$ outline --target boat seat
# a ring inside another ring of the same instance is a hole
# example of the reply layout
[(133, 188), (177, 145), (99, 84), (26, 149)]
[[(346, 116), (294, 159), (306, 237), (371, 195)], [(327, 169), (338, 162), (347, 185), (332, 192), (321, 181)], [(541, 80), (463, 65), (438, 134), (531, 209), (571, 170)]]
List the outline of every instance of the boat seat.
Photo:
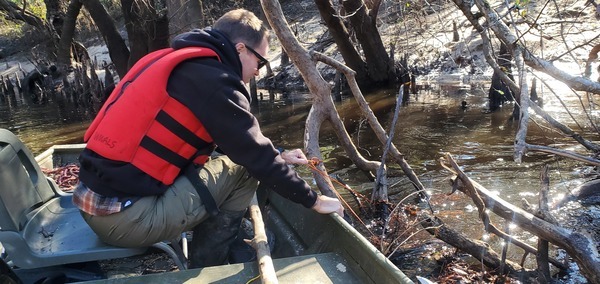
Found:
[[(31, 153), (15, 135), (6, 129), (0, 129), (0, 242), (5, 250), (7, 262), (16, 268), (29, 269), (92, 261), (129, 257), (145, 253), (150, 247), (130, 248), (115, 247), (102, 242), (83, 219), (78, 209), (71, 201), (71, 194), (61, 191), (55, 183), (44, 175)], [(184, 253), (176, 241), (159, 243), (152, 246), (167, 252), (182, 271), (187, 268)]]

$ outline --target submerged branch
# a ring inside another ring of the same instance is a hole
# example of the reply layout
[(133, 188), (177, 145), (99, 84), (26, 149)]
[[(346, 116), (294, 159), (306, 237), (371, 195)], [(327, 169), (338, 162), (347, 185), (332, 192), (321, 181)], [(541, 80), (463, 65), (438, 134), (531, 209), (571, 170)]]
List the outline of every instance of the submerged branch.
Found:
[(600, 166), (600, 160), (568, 151), (558, 149), (546, 146), (527, 144), (525, 149), (536, 151), (549, 153), (573, 159), (584, 162), (588, 164), (596, 166)]
[[(530, 232), (564, 249), (577, 263), (583, 275), (592, 283), (600, 283), (600, 256), (594, 242), (584, 233), (567, 229), (553, 224), (542, 219), (504, 200), (498, 196), (493, 194), (487, 189), (481, 185), (467, 177), (454, 161), (455, 166), (454, 170), (465, 186), (460, 189), (470, 196), (475, 200), (479, 199), (483, 199), (485, 206), (499, 216), (507, 220), (510, 220), (521, 228)], [(471, 195), (472, 189), (464, 188), (470, 185), (472, 185), (476, 191), (477, 195)], [(453, 161), (452, 157), (448, 154), (445, 158), (449, 161)]]
[[(479, 193), (475, 188), (474, 184), (470, 182), (470, 179), (461, 171), (459, 166), (453, 159), (450, 154), (446, 154), (446, 160), (452, 167), (448, 167), (442, 164), (446, 169), (457, 175), (458, 179), (453, 179), (453, 188), (459, 189), (471, 197), (477, 208), (484, 225), (484, 229), (488, 232), (492, 233), (503, 239), (508, 243), (511, 243), (521, 248), (528, 253), (536, 255), (538, 252), (535, 248), (519, 240), (499, 229), (495, 225), (491, 223), (486, 209), (486, 205)], [(569, 269), (566, 266), (556, 259), (550, 259), (551, 263), (562, 270)]]
[(600, 146), (590, 141), (585, 139), (579, 134), (574, 131), (567, 126), (563, 124), (556, 120), (536, 104), (530, 101), (530, 107), (539, 115), (543, 118), (554, 127), (558, 129), (563, 133), (571, 137), (578, 142), (583, 145), (587, 149), (596, 153), (600, 152)]
[[(463, 251), (471, 255), (488, 267), (494, 269), (498, 269), (503, 265), (500, 257), (495, 251), (490, 248), (488, 244), (482, 241), (470, 239), (459, 232), (454, 230), (446, 225), (443, 221), (435, 216), (431, 216), (425, 212), (423, 214), (427, 217), (420, 223), (431, 234), (450, 245)], [(523, 268), (517, 264), (510, 261), (507, 261), (506, 265), (504, 265), (503, 273), (507, 272), (512, 275), (517, 275)]]

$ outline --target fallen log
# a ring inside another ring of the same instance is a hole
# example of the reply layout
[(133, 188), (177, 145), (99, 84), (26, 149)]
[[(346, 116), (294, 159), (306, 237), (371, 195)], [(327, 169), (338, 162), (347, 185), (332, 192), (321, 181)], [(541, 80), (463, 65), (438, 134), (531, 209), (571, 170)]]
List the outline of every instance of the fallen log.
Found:
[(563, 249), (573, 258), (578, 265), (582, 273), (590, 283), (600, 283), (600, 257), (595, 243), (587, 236), (585, 232), (576, 231), (557, 226), (538, 217), (512, 204), (493, 194), (483, 186), (472, 180), (463, 172), (453, 159), (450, 154), (446, 154), (445, 159), (451, 166), (452, 170), (463, 183), (457, 188), (471, 197), (477, 203), (478, 199), (482, 201), (485, 208), (480, 208), (480, 204), (477, 204), (480, 213), (487, 208), (499, 216), (514, 223), (521, 228), (530, 232), (542, 239), (546, 240)]
[(499, 273), (507, 273), (513, 276), (519, 276), (519, 279), (526, 271), (518, 264), (508, 261), (503, 265), (499, 255), (486, 243), (482, 241), (471, 239), (447, 226), (441, 219), (431, 215), (426, 211), (421, 212), (425, 218), (421, 221), (421, 225), (431, 234), (435, 236), (439, 239), (456, 248), (469, 254), (477, 259), (487, 267), (491, 269), (496, 270), (503, 268)]

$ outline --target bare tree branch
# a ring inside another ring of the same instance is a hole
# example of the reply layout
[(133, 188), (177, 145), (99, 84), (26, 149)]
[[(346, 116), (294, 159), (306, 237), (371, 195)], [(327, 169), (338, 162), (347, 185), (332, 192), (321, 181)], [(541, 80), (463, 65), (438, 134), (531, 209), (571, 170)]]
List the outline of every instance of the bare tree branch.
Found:
[(464, 186), (457, 188), (471, 196), (477, 205), (477, 200), (482, 199), (486, 208), (491, 210), (499, 216), (507, 220), (510, 220), (521, 228), (530, 232), (564, 249), (577, 263), (583, 275), (592, 283), (600, 283), (600, 256), (594, 242), (582, 232), (572, 230), (557, 226), (538, 217), (504, 200), (498, 196), (493, 194), (487, 189), (475, 181), (467, 177), (453, 159), (449, 153), (444, 157), (450, 164), (454, 172), (462, 182)]
[[(483, 0), (476, 0), (475, 2), (480, 11), (483, 13), (486, 18), (488, 24), (498, 38), (514, 50), (517, 49), (521, 49), (524, 63), (536, 70), (541, 71), (564, 83), (568, 86), (578, 91), (585, 91), (600, 94), (600, 83), (592, 81), (582, 76), (575, 76), (563, 71), (559, 69), (549, 62), (539, 58), (533, 54), (527, 49), (518, 44), (517, 38), (504, 23), (497, 14), (490, 6), (488, 2)], [(455, 2), (462, 2), (459, 0), (455, 0)]]
[(26, 23), (32, 26), (41, 31), (45, 31), (45, 24), (43, 20), (29, 11), (25, 10), (25, 5), (22, 9), (13, 2), (6, 0), (0, 0), (0, 11), (4, 11), (9, 20), (17, 21), (21, 21)]

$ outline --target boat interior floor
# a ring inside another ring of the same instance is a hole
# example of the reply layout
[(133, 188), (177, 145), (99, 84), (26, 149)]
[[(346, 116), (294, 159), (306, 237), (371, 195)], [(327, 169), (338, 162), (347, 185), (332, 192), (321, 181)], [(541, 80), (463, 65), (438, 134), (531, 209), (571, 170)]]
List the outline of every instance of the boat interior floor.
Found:
[[(280, 283), (360, 283), (359, 279), (346, 262), (344, 258), (336, 253), (325, 253), (284, 258), (277, 259), (273, 259), (273, 262), (277, 278)], [(260, 283), (258, 278), (255, 282), (250, 280), (259, 276), (259, 270), (256, 262), (251, 262), (247, 263), (243, 263), (170, 272), (146, 275), (128, 278), (116, 278), (85, 282), (86, 283), (184, 283), (188, 282), (199, 283)]]

